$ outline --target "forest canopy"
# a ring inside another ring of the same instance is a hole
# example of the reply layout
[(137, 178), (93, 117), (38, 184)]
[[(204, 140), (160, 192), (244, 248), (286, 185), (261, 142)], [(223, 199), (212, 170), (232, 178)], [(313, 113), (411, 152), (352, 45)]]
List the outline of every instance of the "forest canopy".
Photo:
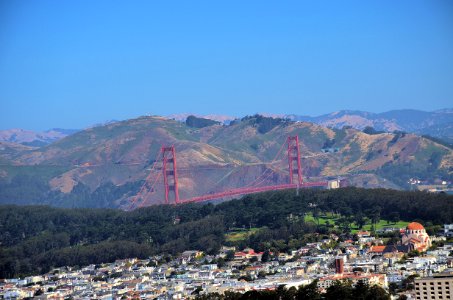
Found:
[(164, 253), (174, 255), (186, 250), (201, 250), (213, 255), (225, 242), (225, 234), (232, 228), (244, 228), (255, 227), (264, 229), (243, 242), (258, 249), (272, 245), (277, 251), (286, 251), (293, 247), (298, 247), (314, 238), (312, 234), (322, 229), (311, 223), (306, 223), (303, 216), (308, 213), (336, 213), (346, 217), (351, 217), (359, 215), (370, 218), (396, 219), (441, 225), (453, 222), (453, 196), (421, 192), (409, 192), (381, 189), (344, 188), (335, 190), (319, 190), (311, 189), (301, 190), (298, 196), (294, 190), (290, 190), (250, 195), (240, 199), (216, 204), (190, 204), (174, 206), (156, 206), (139, 209), (129, 212), (111, 209), (67, 209), (42, 206), (0, 206), (0, 278), (13, 277), (21, 275), (48, 272), (52, 267), (108, 262), (123, 258), (132, 257), (146, 258), (151, 255)]

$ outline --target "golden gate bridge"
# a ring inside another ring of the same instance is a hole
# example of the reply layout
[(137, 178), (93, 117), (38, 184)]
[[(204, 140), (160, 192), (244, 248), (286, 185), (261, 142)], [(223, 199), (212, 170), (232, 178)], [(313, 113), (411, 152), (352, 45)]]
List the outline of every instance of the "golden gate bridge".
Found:
[(275, 185), (260, 185), (266, 182), (272, 172), (268, 172), (268, 168), (250, 183), (244, 186), (218, 192), (213, 192), (204, 195), (181, 199), (179, 192), (179, 185), (178, 170), (175, 146), (162, 146), (151, 168), (149, 173), (139, 191), (129, 202), (129, 210), (152, 205), (150, 200), (156, 190), (157, 184), (163, 184), (163, 196), (164, 204), (177, 204), (201, 202), (224, 198), (234, 196), (270, 191), (274, 191), (288, 189), (295, 189), (311, 187), (328, 187), (328, 181), (324, 181), (308, 182), (303, 180), (299, 142), (298, 136), (288, 136), (285, 144), (284, 142), (272, 162), (276, 161), (283, 151), (286, 144), (286, 151), (288, 171), (287, 182)]

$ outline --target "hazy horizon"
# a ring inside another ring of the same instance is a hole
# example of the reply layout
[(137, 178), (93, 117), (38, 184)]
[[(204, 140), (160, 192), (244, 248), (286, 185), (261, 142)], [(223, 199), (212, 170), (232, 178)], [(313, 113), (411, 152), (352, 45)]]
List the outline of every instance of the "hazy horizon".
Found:
[[(41, 132), (50, 131), (55, 129), (66, 130), (82, 130), (96, 126), (102, 125), (111, 122), (120, 122), (126, 120), (133, 119), (145, 116), (157, 116), (162, 117), (171, 118), (175, 116), (179, 116), (192, 115), (201, 117), (218, 116), (236, 118), (244, 118), (242, 117), (257, 115), (255, 114), (276, 117), (281, 117), (289, 115), (293, 115), (309, 117), (318, 117), (344, 111), (357, 112), (360, 110), (348, 109), (343, 109), (341, 110), (328, 112), (324, 114), (318, 115), (314, 115), (290, 114), (275, 114), (271, 112), (257, 112), (244, 115), (230, 115), (214, 113), (201, 114), (194, 112), (185, 112), (163, 115), (148, 113), (140, 114), (142, 115), (133, 116), (123, 119), (118, 119), (100, 120), (96, 122), (80, 128), (68, 128), (62, 127), (57, 125), (52, 127), (41, 129), (35, 129), (20, 127), (0, 128), (0, 130), (12, 130), (19, 129), (28, 131)], [(434, 112), (444, 110), (453, 110), (453, 108), (447, 107), (430, 111), (418, 110), (410, 108), (400, 109), (378, 112), (364, 111), (360, 111), (361, 112), (376, 114), (384, 113), (392, 111), (411, 110), (419, 111), (424, 112)]]

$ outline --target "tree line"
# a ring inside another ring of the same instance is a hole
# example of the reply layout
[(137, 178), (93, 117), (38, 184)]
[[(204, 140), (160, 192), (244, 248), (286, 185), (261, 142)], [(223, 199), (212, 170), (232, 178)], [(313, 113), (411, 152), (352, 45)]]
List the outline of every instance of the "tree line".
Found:
[(216, 204), (190, 204), (174, 206), (156, 206), (139, 209), (129, 212), (111, 209), (69, 209), (44, 206), (18, 206), (12, 205), (0, 206), (0, 278), (47, 272), (53, 268), (66, 265), (83, 265), (93, 263), (108, 262), (127, 257), (147, 257), (154, 254), (166, 254), (175, 255), (183, 251), (197, 249), (213, 255), (225, 242), (225, 234), (232, 228), (242, 228), (259, 227), (259, 231), (244, 241), (240, 241), (237, 245), (241, 247), (250, 246), (258, 250), (288, 251), (302, 246), (308, 242), (317, 241), (330, 232), (328, 228), (304, 221), (304, 215), (309, 212), (314, 213), (336, 212), (346, 217), (366, 216), (370, 218), (399, 219), (409, 221), (417, 220), (423, 223), (440, 224), (453, 222), (453, 196), (420, 192), (408, 192), (380, 189), (345, 188), (334, 190), (319, 190), (311, 189), (301, 190), (298, 195), (292, 190), (265, 193), (247, 196), (241, 199)]
[(282, 285), (274, 290), (264, 290), (260, 291), (256, 290), (244, 293), (232, 292), (227, 292), (221, 295), (217, 293), (213, 293), (205, 295), (197, 295), (195, 299), (202, 300), (249, 300), (253, 299), (276, 300), (353, 300), (390, 300), (390, 294), (377, 285), (371, 286), (360, 281), (354, 285), (349, 281), (338, 281), (328, 288), (325, 293), (320, 293), (317, 287), (317, 281), (313, 281), (312, 283), (298, 288), (294, 287), (286, 288)]

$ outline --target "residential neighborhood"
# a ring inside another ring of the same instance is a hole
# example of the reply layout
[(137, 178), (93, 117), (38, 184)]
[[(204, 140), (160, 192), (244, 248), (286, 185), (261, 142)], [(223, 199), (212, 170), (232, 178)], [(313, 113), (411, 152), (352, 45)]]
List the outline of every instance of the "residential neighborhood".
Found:
[[(378, 285), (390, 291), (394, 300), (403, 295), (409, 299), (450, 299), (450, 292), (453, 288), (453, 244), (444, 243), (446, 239), (443, 235), (428, 237), (421, 224), (414, 222), (401, 230), (401, 242), (396, 245), (384, 245), (381, 239), (366, 231), (359, 232), (350, 239), (344, 240), (333, 234), (319, 242), (309, 243), (299, 249), (286, 253), (258, 252), (253, 249), (237, 249), (233, 247), (223, 247), (217, 255), (209, 255), (197, 250), (183, 252), (176, 257), (164, 256), (155, 256), (143, 260), (132, 258), (103, 264), (78, 267), (61, 267), (43, 275), (0, 280), (0, 299), (23, 299), (33, 297), (37, 299), (187, 299), (206, 294), (233, 291), (242, 293), (253, 290), (273, 290), (283, 285), (287, 288), (309, 284), (316, 280), (318, 288), (322, 293), (338, 280), (348, 280), (354, 285), (360, 281), (371, 286)], [(446, 287), (444, 298), (440, 289), (435, 291), (440, 298), (430, 298), (419, 281), (424, 280), (432, 281), (441, 277)], [(421, 241), (410, 234), (421, 235), (428, 238)], [(426, 248), (424, 243), (429, 243), (430, 247)]]

